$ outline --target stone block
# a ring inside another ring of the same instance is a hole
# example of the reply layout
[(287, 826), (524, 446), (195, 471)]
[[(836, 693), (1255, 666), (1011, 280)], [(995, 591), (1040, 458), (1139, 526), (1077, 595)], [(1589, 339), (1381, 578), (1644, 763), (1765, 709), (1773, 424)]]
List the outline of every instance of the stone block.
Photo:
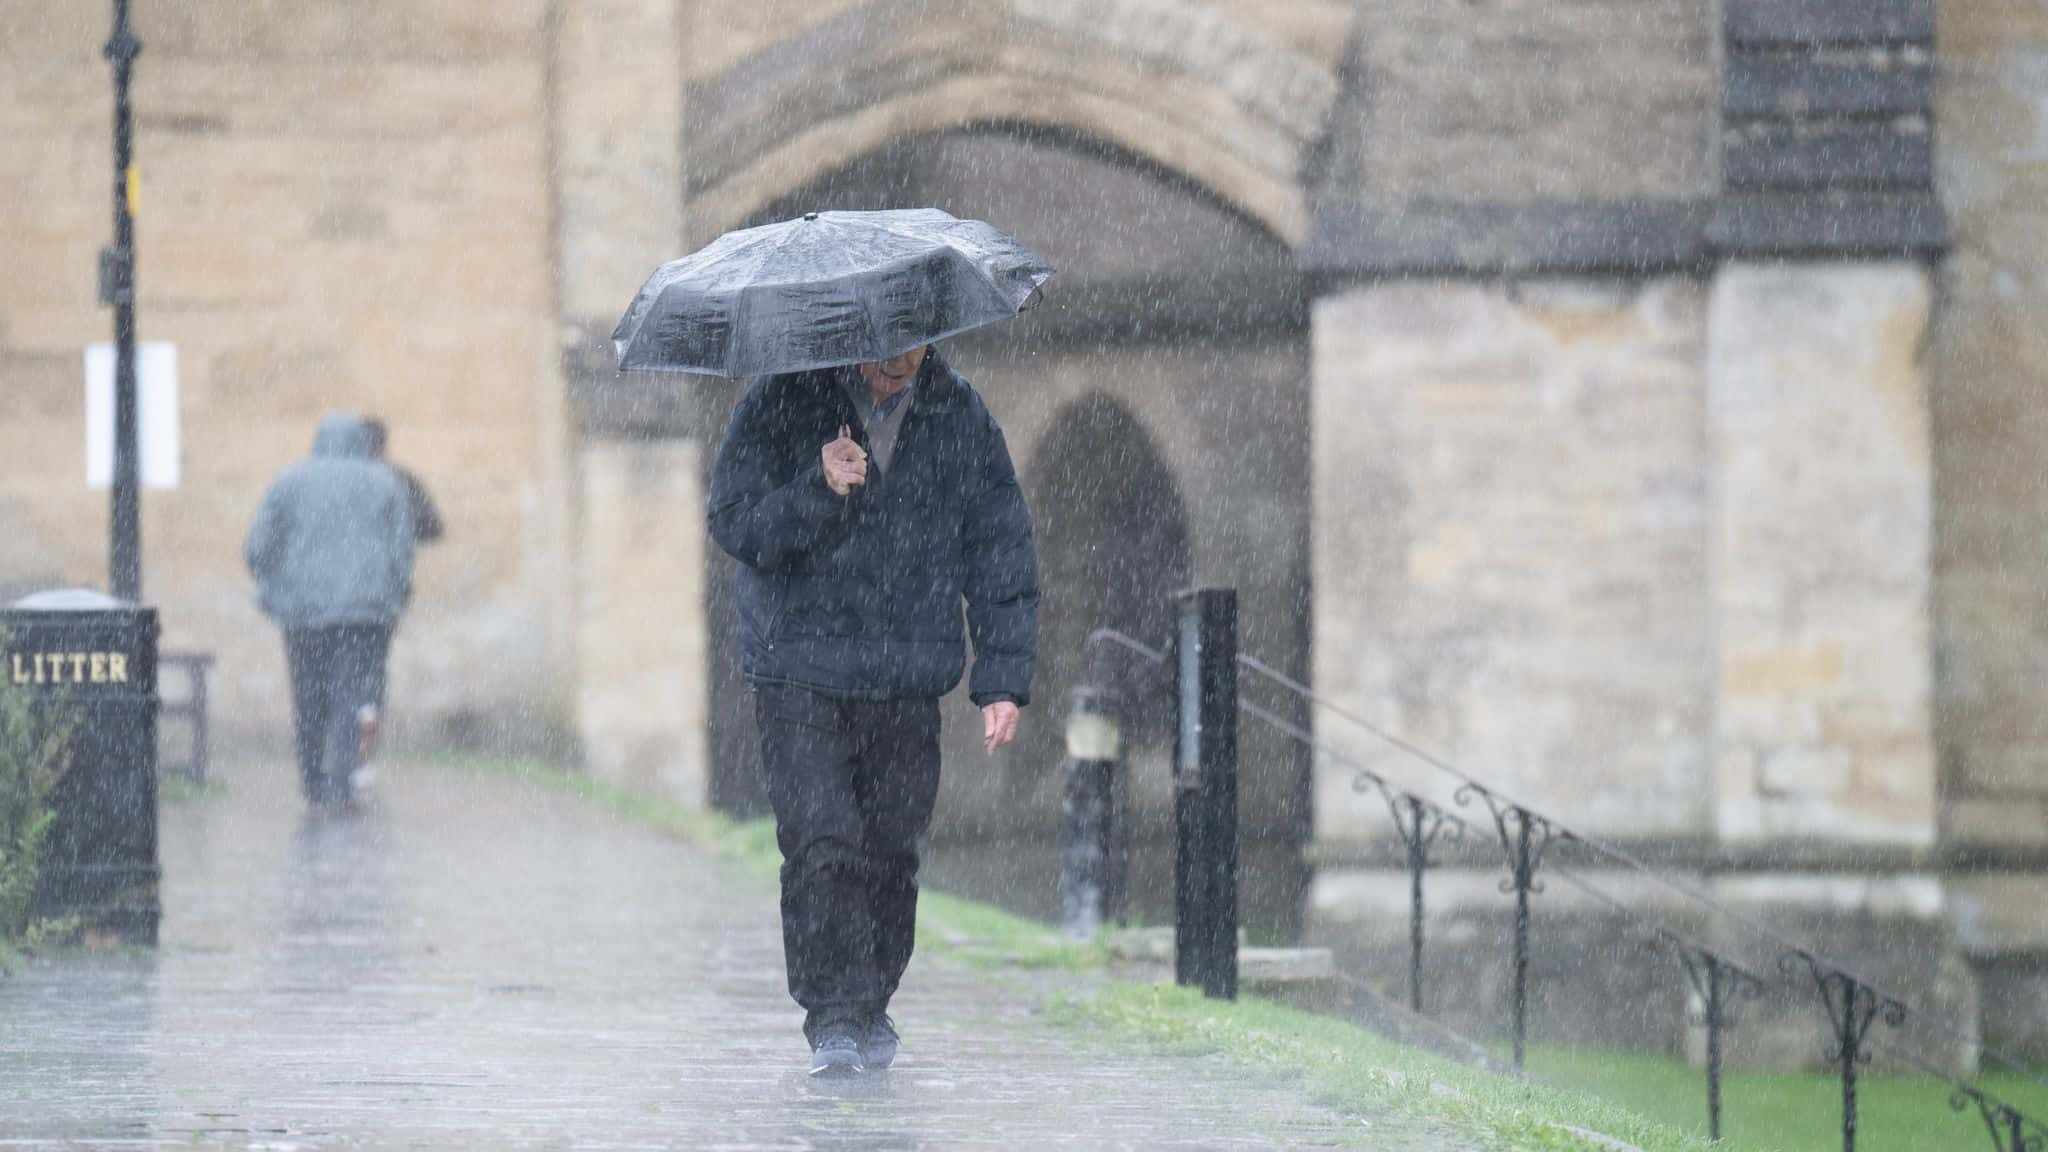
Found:
[(2039, 381), (2048, 377), (2048, 336), (2032, 318), (2048, 307), (2048, 280), (2037, 273), (2048, 259), (2048, 222), (2039, 209), (2048, 193), (2048, 9), (2019, 0), (1946, 0), (1939, 4), (1940, 97), (1937, 107), (1942, 196), (1956, 219), (1956, 250), (1946, 267), (1930, 356), (1940, 387), (1934, 391), (1936, 485), (1942, 501), (1937, 558), (1941, 715), (1950, 815), (1946, 834), (1959, 840), (2007, 847), (2048, 839), (2037, 796), (2048, 779), (2048, 710), (2040, 707), (2048, 622), (2048, 569), (2040, 565), (2038, 544), (2048, 529), (2048, 475), (2028, 464), (2048, 437), (2048, 411), (2039, 402)]
[[(1931, 285), (1918, 267), (1827, 265), (1756, 267), (1735, 264), (1720, 272), (1714, 289), (1706, 360), (1715, 501), (1712, 547), (1718, 577), (1713, 602), (1720, 649), (1718, 738), (1753, 748), (1757, 767), (1717, 786), (1723, 837), (1810, 836), (1923, 845), (1934, 839), (1936, 766), (1933, 743), (1931, 621), (1932, 475), (1927, 389), (1919, 348), (1931, 310)], [(1789, 726), (1759, 741), (1754, 715), (1767, 710), (1820, 719), (1820, 741)]]
[(1845, 666), (1845, 654), (1839, 644), (1751, 650), (1723, 650), (1721, 675), (1724, 688), (1731, 696), (1786, 700), (1806, 698), (1821, 694), (1841, 683)]
[(1850, 125), (1757, 124), (1729, 130), (1724, 144), (1723, 175), (1731, 188), (1809, 189), (1841, 186), (1925, 188), (1932, 184), (1934, 143), (1927, 131), (1904, 131), (1890, 124), (1873, 127), (1859, 123)]
[[(1081, 35), (1160, 67), (1213, 76), (1237, 99), (1300, 137), (1317, 132), (1337, 95), (1335, 43), (1299, 46), (1271, 38), (1264, 17), (1247, 18), (1222, 6), (1194, 6), (1171, 0), (1111, 0), (1091, 3), (1078, 0), (1013, 0), (1013, 7), (1022, 18)], [(1334, 5), (1318, 3), (1326, 12)]]
[(685, 8), (682, 57), (689, 77), (694, 80), (723, 71), (742, 59), (772, 47), (779, 42), (795, 38), (859, 5), (862, 0), (702, 0)]
[(1859, 55), (1848, 58), (1814, 58), (1810, 56), (1738, 52), (1729, 57), (1725, 70), (1724, 113), (1731, 117), (1860, 117), (1926, 114), (1934, 107), (1934, 69), (1924, 61), (1906, 58), (1904, 54)]
[(478, 4), (471, 0), (414, 0), (302, 11), (286, 6), (225, 9), (157, 0), (138, 5), (135, 21), (146, 38), (146, 60), (240, 56), (256, 59), (305, 59), (328, 61), (338, 58), (375, 61), (406, 57), (445, 60), (534, 55), (547, 20), (547, 5), (540, 0), (509, 0), (503, 3)]
[(2035, 47), (2048, 40), (2048, 12), (2029, 0), (1936, 0), (1941, 55), (1946, 58), (1979, 60), (2000, 55), (2018, 46)]
[(1312, 984), (1331, 981), (1337, 975), (1333, 955), (1329, 948), (1309, 947), (1241, 947), (1239, 951), (1239, 979), (1246, 985), (1273, 986)]
[(0, 425), (75, 425), (83, 435), (83, 409), (84, 393), (82, 357), (77, 353), (12, 351), (0, 342)]
[(1990, 847), (2033, 846), (2048, 840), (2048, 804), (2038, 797), (1990, 794), (1972, 790), (1946, 799), (1943, 831), (1946, 837), (1959, 844)]
[[(1239, 966), (1240, 981), (1245, 983), (1280, 984), (1322, 981), (1332, 978), (1335, 972), (1333, 956), (1329, 949), (1312, 947), (1253, 947), (1243, 943), (1245, 933), (1240, 929)], [(1177, 931), (1171, 926), (1116, 929), (1106, 937), (1106, 948), (1111, 957), (1126, 964), (1171, 965), (1174, 961)]]
[(568, 317), (616, 314), (658, 262), (683, 256), (683, 86), (679, 28), (686, 7), (667, 0), (578, 0), (562, 5), (555, 45), (556, 98), (553, 114), (558, 153), (555, 168), (562, 306)]
[(1360, 6), (1360, 55), (1361, 182), (1364, 198), (1390, 208), (1415, 201), (1528, 203), (1554, 200), (1686, 198), (1705, 190), (1712, 180), (1708, 143), (1717, 93), (1715, 5), (1697, 0), (1658, 0), (1631, 6), (1622, 20), (1613, 5), (1592, 0), (1556, 0), (1540, 4), (1448, 6), (1433, 0), (1402, 0)]
[[(1531, 918), (1528, 1037), (1532, 1044), (1588, 1044), (1678, 1054), (1684, 1033), (1685, 976), (1668, 951), (1640, 922), (1562, 882), (1553, 882), (1534, 901)], [(1423, 1011), (1430, 1020), (1465, 1036), (1499, 1045), (1511, 1032), (1513, 899), (1499, 892), (1499, 871), (1446, 868), (1430, 872), (1426, 894)], [(1409, 1000), (1408, 880), (1405, 872), (1326, 867), (1312, 880), (1306, 940), (1331, 948), (1336, 969), (1388, 1000), (1405, 1005)], [(1627, 878), (1595, 873), (1586, 879), (1607, 893), (1685, 930), (1691, 921), (1668, 897)]]
[(1810, 969), (1788, 953), (1792, 945), (1809, 951), (1827, 967), (1840, 966), (1910, 1008), (1904, 1027), (1893, 1029), (1881, 1021), (1872, 1028), (1868, 1042), (1878, 1074), (1902, 1074), (1915, 1070), (1908, 1056), (1931, 1062), (1957, 1076), (1974, 1075), (1979, 1055), (1976, 1039), (1983, 1005), (1978, 980), (1951, 927), (1952, 900), (1945, 882), (1931, 875), (1910, 873), (1850, 875), (1744, 872), (1714, 876), (1705, 887), (1710, 896), (1734, 910), (1735, 916), (1712, 919), (1706, 927), (1708, 942), (1731, 955), (1744, 958), (1772, 981), (1759, 1001), (1743, 1006), (1740, 1024), (1730, 1033), (1726, 1059), (1732, 1068), (1823, 1070), (1822, 1052), (1833, 1041)]
[(1952, 915), (1958, 942), (1975, 959), (1979, 960), (2004, 954), (2048, 953), (2048, 910), (2043, 907), (2041, 874), (2032, 871), (1970, 872), (1949, 880)]
[(1740, 46), (1785, 48), (1824, 45), (1931, 43), (1935, 34), (1935, 0), (1728, 0), (1725, 17), (1729, 43)]
[[(1698, 361), (1703, 318), (1698, 290), (1682, 281), (1565, 283), (1539, 281), (1513, 287), (1415, 281), (1363, 287), (1319, 299), (1314, 312), (1315, 680), (1319, 689), (1500, 787), (1574, 816), (1591, 831), (1651, 835), (1684, 831), (1705, 818), (1711, 658), (1706, 621), (1704, 431)], [(1352, 771), (1333, 761), (1318, 765), (1317, 837), (1331, 841), (1368, 838), (1384, 819), (1377, 797), (1348, 794)]]
[(1982, 1037), (1984, 1043), (2010, 1059), (2038, 1062), (2048, 1058), (2048, 950), (2004, 953), (1974, 964), (1984, 1006)]
[(703, 615), (704, 527), (700, 452), (693, 442), (592, 444), (579, 455), (582, 538), (580, 549), (577, 718), (584, 765), (595, 776), (696, 808), (709, 803), (709, 768), (706, 758), (706, 623)]
[(1843, 189), (1828, 188), (1766, 193), (1733, 191), (1719, 198), (1706, 234), (1711, 248), (1730, 259), (1828, 259), (1881, 258), (1917, 260), (1939, 257), (1952, 241), (1949, 222), (1941, 201), (1928, 190)]
[(1712, 210), (1704, 203), (1685, 199), (1536, 203), (1425, 203), (1383, 208), (1360, 197), (1327, 197), (1319, 207), (1300, 260), (1313, 273), (1341, 278), (1383, 275), (1422, 275), (1623, 273), (1634, 276), (1690, 270), (1705, 260), (1705, 229)]
[(1792, 745), (1776, 747), (1761, 758), (1757, 786), (1767, 794), (1798, 797), (1826, 797), (1840, 795), (1848, 790), (1853, 777), (1854, 761), (1847, 749)]

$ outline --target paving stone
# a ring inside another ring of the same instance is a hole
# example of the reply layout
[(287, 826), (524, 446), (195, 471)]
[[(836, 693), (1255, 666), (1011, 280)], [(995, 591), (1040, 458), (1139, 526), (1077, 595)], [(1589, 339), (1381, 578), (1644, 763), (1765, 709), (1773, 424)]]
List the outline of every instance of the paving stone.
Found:
[(372, 806), (350, 818), (305, 815), (281, 763), (226, 765), (227, 795), (166, 806), (162, 823), (164, 927), (159, 953), (60, 956), (0, 980), (0, 1148), (549, 1148), (884, 1149), (929, 1147), (1272, 1148), (1337, 1144), (1381, 1150), (1447, 1148), (1456, 1142), (1388, 1118), (1346, 1116), (1311, 1103), (1300, 1086), (1217, 1056), (1174, 1058), (1036, 1020), (1043, 996), (1072, 974), (997, 977), (921, 954), (895, 1007), (906, 1045), (894, 1071), (856, 1081), (823, 1085), (807, 1078), (797, 1012), (784, 991), (773, 882), (554, 793), (442, 768), (387, 768)]

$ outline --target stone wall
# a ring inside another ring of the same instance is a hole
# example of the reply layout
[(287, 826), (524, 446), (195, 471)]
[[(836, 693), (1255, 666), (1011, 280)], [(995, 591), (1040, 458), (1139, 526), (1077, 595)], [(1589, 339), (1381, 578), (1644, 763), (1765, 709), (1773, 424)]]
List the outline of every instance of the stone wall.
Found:
[(1933, 299), (1927, 275), (1918, 265), (1727, 266), (1715, 277), (1707, 352), (1713, 503), (1713, 623), (1718, 652), (1715, 789), (1718, 833), (1727, 842), (1802, 839), (1929, 848), (1935, 840), (1929, 541), (1933, 495), (1922, 347)]
[(1332, 131), (1361, 133), (1358, 192), (1367, 200), (1389, 205), (1413, 200), (1514, 202), (1696, 196), (1712, 187), (1717, 79), (1715, 60), (1717, 4), (1709, 0), (1547, 0), (1541, 3), (1444, 3), (1440, 0), (1401, 0), (1358, 5), (1357, 124), (1337, 123)]
[[(1934, 299), (1924, 268), (1894, 264), (1726, 266), (1711, 280), (1509, 282), (1415, 280), (1354, 287), (1318, 300), (1314, 313), (1315, 683), (1323, 693), (1577, 831), (1643, 846), (1671, 878), (1733, 906), (1729, 917), (1625, 872), (1592, 877), (1605, 894), (1758, 970), (1773, 970), (1787, 940), (1843, 960), (1916, 1005), (1920, 1055), (1963, 1071), (1974, 1067), (1980, 984), (1951, 922), (1977, 909), (1990, 937), (2022, 914), (1997, 885), (1953, 904), (1941, 876), (1899, 870), (1935, 845), (1929, 541), (1933, 498), (1923, 346)], [(1537, 1038), (1690, 1052), (1677, 967), (1627, 918), (1576, 890), (1593, 858), (1568, 847), (1551, 850), (1552, 881), (1535, 903), (1530, 1030)], [(1324, 712), (1318, 733), (1357, 762), (1466, 816), (1469, 835), (1441, 848), (1428, 884), (1430, 963), (1440, 1017), (1483, 1036), (1506, 1032), (1511, 902), (1499, 892), (1498, 848), (1484, 808), (1452, 804), (1452, 781)], [(1366, 978), (1403, 995), (1406, 886), (1380, 796), (1355, 789), (1355, 765), (1326, 754), (1316, 763), (1317, 868), (1307, 916), (1312, 938), (1340, 945)], [(1730, 1060), (1773, 1068), (1813, 1063), (1823, 1020), (1799, 984), (1779, 984), (1737, 1036)], [(2002, 988), (2021, 987), (2027, 966), (2000, 954)], [(2034, 1040), (2031, 1020), (2005, 1031)]]
[(595, 776), (697, 808), (708, 803), (705, 590), (705, 504), (699, 447), (692, 441), (591, 444), (579, 455), (578, 722), (584, 767)]
[[(1404, 282), (1354, 289), (1318, 300), (1314, 316), (1315, 683), (1320, 690), (1514, 794), (1592, 831), (1627, 836), (1698, 836), (1709, 828), (1708, 770), (1713, 705), (1707, 587), (1703, 292), (1692, 282), (1665, 279), (1642, 284)], [(1384, 834), (1380, 798), (1354, 790), (1349, 766), (1325, 757), (1317, 766), (1317, 840), (1325, 850)], [(1405, 785), (1448, 799), (1447, 781), (1324, 715), (1319, 734)]]
[(1939, 500), (1935, 531), (1938, 694), (1946, 838), (1976, 847), (2025, 848), (2048, 844), (2048, 710), (2040, 704), (2048, 667), (2048, 475), (2037, 465), (2048, 423), (2040, 392), (2048, 376), (2048, 335), (2039, 318), (2048, 313), (2048, 9), (2027, 0), (1941, 0), (1936, 98), (1940, 194), (1954, 221), (1954, 252), (1943, 269), (1931, 350), (1935, 486)]
[[(308, 450), (316, 417), (328, 408), (375, 412), (391, 423), (393, 456), (416, 467), (441, 503), (449, 536), (420, 555), (416, 602), (395, 644), (396, 727), (459, 735), (547, 723), (551, 695), (540, 558), (549, 551), (536, 464), (542, 412), (560, 391), (552, 349), (544, 4), (197, 5), (144, 0), (134, 14), (146, 47), (136, 69), (140, 337), (179, 345), (184, 479), (177, 491), (143, 493), (144, 593), (162, 607), (166, 647), (211, 649), (218, 655), (215, 721), (225, 738), (256, 735), (280, 742), (289, 720), (281, 644), (255, 609), (239, 556), (244, 530), (272, 474)], [(110, 336), (111, 316), (94, 302), (94, 250), (109, 238), (110, 109), (105, 6), (5, 0), (0, 9), (0, 239), (9, 264), (0, 297), (0, 581), (103, 582), (107, 496), (84, 485), (81, 348)]]

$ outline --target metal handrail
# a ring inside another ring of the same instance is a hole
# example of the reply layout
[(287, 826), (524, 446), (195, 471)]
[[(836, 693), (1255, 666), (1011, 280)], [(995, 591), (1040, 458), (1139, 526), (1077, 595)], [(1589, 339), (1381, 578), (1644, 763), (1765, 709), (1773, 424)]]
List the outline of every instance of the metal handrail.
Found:
[(1410, 956), (1409, 995), (1410, 1009), (1419, 1015), (1423, 1010), (1424, 876), (1432, 862), (1429, 852), (1439, 837), (1447, 833), (1451, 839), (1462, 842), (1469, 825), (1454, 813), (1416, 794), (1396, 788), (1385, 777), (1345, 754), (1316, 740), (1310, 732), (1240, 696), (1240, 709), (1302, 744), (1355, 769), (1354, 789), (1376, 789), (1388, 805), (1391, 822), (1404, 847), (1410, 879)]
[[(2048, 1081), (2000, 1050), (1928, 1018), (1910, 1004), (1835, 959), (1786, 937), (1691, 885), (1668, 875), (1621, 847), (1581, 833), (1498, 790), (1419, 745), (1376, 724), (1254, 656), (1239, 653), (1238, 665), (1362, 730), (1396, 750), (1458, 781), (1455, 802), (1483, 799), (1492, 817), (1512, 876), (1503, 886), (1517, 896), (1515, 1051), (1517, 1068), (1522, 1064), (1525, 994), (1527, 899), (1543, 889), (1535, 874), (1550, 846), (1577, 845), (1746, 930), (1776, 951), (1781, 977), (1810, 976), (1824, 1004), (1835, 1039), (1827, 1060), (1839, 1066), (1843, 1082), (1843, 1131), (1845, 1148), (1853, 1148), (1857, 1123), (1856, 1070), (1871, 1058), (1866, 1043), (1877, 1020), (1901, 1028), (1910, 1013), (1932, 1034), (1972, 1045), (1983, 1056), (2045, 1086)], [(1735, 998), (1753, 998), (1775, 981), (1669, 927), (1661, 918), (1633, 908), (1567, 868), (1553, 864), (1552, 871), (1568, 883), (1648, 929), (1677, 952), (1695, 991), (1703, 998), (1709, 1035), (1709, 1107), (1712, 1136), (1719, 1139), (1719, 1036)], [(1415, 894), (1411, 996), (1419, 1011), (1421, 883), (1431, 833), (1424, 834), (1424, 813), (1460, 837), (1471, 825), (1439, 805), (1393, 785), (1384, 774), (1314, 736), (1312, 732), (1240, 695), (1239, 708), (1300, 743), (1354, 770), (1354, 788), (1376, 789), (1387, 799), (1396, 829), (1408, 847)], [(1907, 1063), (1952, 1085), (1951, 1106), (1960, 1113), (1975, 1105), (1998, 1152), (2048, 1152), (2048, 1127), (1974, 1082), (1953, 1076), (1923, 1060), (1901, 1041), (1897, 1048)], [(1091, 631), (1083, 650), (1110, 643), (1163, 670), (1171, 664), (1168, 653), (1112, 628)], [(1413, 830), (1402, 823), (1402, 804), (1411, 805), (1417, 822)]]
[(1674, 930), (1658, 918), (1623, 904), (1620, 900), (1567, 869), (1555, 866), (1552, 872), (1571, 885), (1649, 930), (1676, 953), (1701, 1006), (1696, 1021), (1707, 1029), (1706, 1083), (1710, 1139), (1718, 1141), (1722, 1136), (1722, 1100), (1723, 1034), (1733, 1023), (1740, 1002), (1758, 998), (1769, 981), (1765, 977)]
[[(1591, 853), (1615, 863), (1747, 930), (1778, 953), (1779, 967), (1788, 974), (1801, 967), (1814, 981), (1837, 1036), (1829, 1057), (1842, 1068), (1845, 1101), (1845, 1146), (1853, 1148), (1855, 1124), (1855, 1068), (1869, 1058), (1862, 1046), (1871, 1023), (1880, 1018), (1897, 1029), (1911, 1013), (1933, 1033), (1972, 1044), (1980, 1054), (2034, 1082), (2048, 1086), (2048, 1082), (2022, 1062), (1992, 1046), (1925, 1017), (1911, 1003), (1831, 957), (1789, 939), (1696, 888), (1667, 875), (1622, 848), (1581, 833), (1516, 800), (1411, 741), (1376, 724), (1254, 656), (1239, 653), (1239, 665), (1317, 707), (1352, 724), (1391, 747), (1458, 781), (1460, 803), (1475, 794), (1487, 801), (1509, 853), (1518, 902), (1517, 927), (1525, 923), (1527, 892), (1541, 889), (1531, 873), (1542, 852), (1553, 840), (1580, 845)], [(2027, 1141), (2009, 1150), (1993, 1124), (1993, 1136), (2004, 1152), (2044, 1152)], [(1518, 861), (1509, 827), (1511, 819), (1519, 824), (1522, 866)], [(2001, 1115), (2031, 1124), (2032, 1120), (2009, 1108)], [(1532, 828), (1537, 834), (1534, 857), (1528, 851)], [(1518, 1064), (1521, 1041), (1518, 1010), (1517, 1042)]]
[(1857, 974), (1854, 970), (1806, 946), (1780, 936), (1761, 923), (1739, 913), (1691, 885), (1671, 877), (1623, 849), (1576, 830), (1533, 807), (1519, 801), (1400, 736), (1390, 732), (1254, 657), (1240, 654), (1240, 664), (1379, 739), (1459, 781), (1464, 787), (1511, 807), (1522, 809), (1563, 831), (1571, 842), (1628, 868), (1661, 887), (1752, 931), (1779, 951), (1811, 956), (1893, 1001), (1906, 1002), (1885, 992), (1878, 984)]

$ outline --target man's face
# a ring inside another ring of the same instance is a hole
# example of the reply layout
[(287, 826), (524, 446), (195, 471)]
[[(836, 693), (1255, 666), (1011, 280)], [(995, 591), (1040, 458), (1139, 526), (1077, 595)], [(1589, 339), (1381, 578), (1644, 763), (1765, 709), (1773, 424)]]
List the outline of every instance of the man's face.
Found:
[(929, 346), (921, 346), (887, 361), (862, 363), (858, 366), (860, 374), (874, 396), (883, 398), (899, 394), (916, 379)]

